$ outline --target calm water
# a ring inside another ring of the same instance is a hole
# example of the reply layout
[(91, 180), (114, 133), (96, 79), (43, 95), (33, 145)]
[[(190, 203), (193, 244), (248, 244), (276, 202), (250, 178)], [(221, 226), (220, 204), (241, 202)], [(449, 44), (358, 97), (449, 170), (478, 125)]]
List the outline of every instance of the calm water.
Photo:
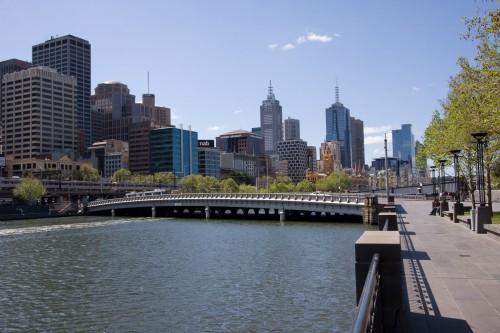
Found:
[(350, 330), (355, 310), (354, 243), (366, 227), (360, 224), (294, 223), (202, 220), (79, 218), (0, 222), (0, 332), (301, 332), (344, 332)]

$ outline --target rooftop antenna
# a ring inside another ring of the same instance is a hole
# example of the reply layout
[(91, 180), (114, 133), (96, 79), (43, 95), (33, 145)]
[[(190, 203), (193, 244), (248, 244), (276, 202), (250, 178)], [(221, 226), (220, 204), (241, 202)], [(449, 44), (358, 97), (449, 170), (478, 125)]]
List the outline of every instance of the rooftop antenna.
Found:
[(339, 103), (339, 91), (338, 82), (338, 78), (336, 78), (336, 82), (335, 93), (336, 103)]
[(149, 87), (149, 71), (147, 71), (147, 85), (148, 87), (147, 92), (149, 95), (149, 90), (150, 92)]
[(273, 89), (272, 88), (272, 83), (270, 79), (269, 89), (268, 98), (270, 98), (274, 99)]

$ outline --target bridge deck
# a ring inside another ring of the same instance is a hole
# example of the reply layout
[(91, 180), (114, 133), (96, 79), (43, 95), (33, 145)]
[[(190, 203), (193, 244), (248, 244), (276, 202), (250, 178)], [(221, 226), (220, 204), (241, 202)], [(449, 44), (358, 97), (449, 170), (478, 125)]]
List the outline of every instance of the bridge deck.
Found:
[(398, 209), (399, 229), (401, 233), (403, 272), (403, 287), (405, 293), (405, 310), (408, 332), (500, 332), (500, 243), (482, 234), (477, 234), (458, 223), (454, 223), (447, 219), (428, 215), (431, 209), (430, 201), (403, 201)]
[(173, 207), (177, 209), (184, 208), (197, 208), (214, 207), (226, 209), (249, 209), (258, 210), (262, 209), (286, 211), (318, 212), (340, 214), (355, 215), (362, 216), (365, 195), (361, 194), (340, 194), (322, 195), (300, 194), (269, 194), (235, 193), (217, 193), (213, 194), (197, 194), (163, 195), (144, 197), (120, 198), (105, 200), (90, 201), (87, 208), (89, 213), (96, 213), (100, 211), (105, 211), (125, 209), (135, 209), (151, 207)]

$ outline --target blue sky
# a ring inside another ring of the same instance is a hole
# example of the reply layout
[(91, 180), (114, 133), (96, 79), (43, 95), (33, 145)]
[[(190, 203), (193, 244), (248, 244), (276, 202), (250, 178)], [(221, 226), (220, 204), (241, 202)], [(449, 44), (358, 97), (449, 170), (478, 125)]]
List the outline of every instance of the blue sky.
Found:
[(156, 94), (156, 104), (172, 108), (172, 124), (187, 126), (198, 132), (200, 139), (212, 139), (221, 134), (238, 129), (248, 130), (259, 125), (259, 107), (266, 98), (270, 79), (276, 96), (283, 108), (283, 116), (301, 120), (301, 138), (317, 148), (325, 138), (325, 109), (335, 102), (335, 87), (337, 80), (340, 88), (340, 101), (351, 110), (351, 116), (364, 120), (366, 163), (370, 164), (372, 158), (383, 156), (383, 135), (407, 123), (412, 124), (416, 140), (421, 138), (434, 110), (440, 110), (440, 100), (447, 97), (449, 77), (457, 73), (457, 59), (462, 56), (472, 58), (475, 54), (475, 45), (460, 38), (467, 29), (460, 18), (481, 14), (489, 8), (498, 8), (498, 2), (471, 0), (378, 1), (296, 0), (215, 0), (143, 1), (104, 0), (70, 1), (66, 0), (24, 1), (0, 0), (2, 15), (0, 22), (1, 39), (0, 60), (15, 58), (31, 61), (31, 46), (46, 41), (52, 36), (76, 35), (92, 43), (92, 89), (106, 80), (117, 80), (127, 85), (139, 103), (143, 93), (147, 93), (149, 71), (149, 92)]

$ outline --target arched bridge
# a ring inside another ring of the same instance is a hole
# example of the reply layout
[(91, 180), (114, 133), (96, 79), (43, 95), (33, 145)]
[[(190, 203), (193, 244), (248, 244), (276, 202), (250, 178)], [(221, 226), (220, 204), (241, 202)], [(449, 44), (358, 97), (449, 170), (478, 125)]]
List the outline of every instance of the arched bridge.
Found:
[(346, 216), (350, 216), (361, 221), (365, 204), (365, 194), (273, 194), (241, 193), (200, 193), (198, 194), (165, 194), (149, 196), (117, 198), (106, 200), (98, 200), (89, 202), (86, 208), (87, 213), (93, 215), (140, 216), (165, 217), (174, 216), (203, 217), (208, 218), (212, 217), (249, 218), (261, 217), (272, 219), (278, 217), (282, 220), (287, 219), (301, 219), (318, 218), (335, 221), (335, 217), (341, 217), (344, 221)]

